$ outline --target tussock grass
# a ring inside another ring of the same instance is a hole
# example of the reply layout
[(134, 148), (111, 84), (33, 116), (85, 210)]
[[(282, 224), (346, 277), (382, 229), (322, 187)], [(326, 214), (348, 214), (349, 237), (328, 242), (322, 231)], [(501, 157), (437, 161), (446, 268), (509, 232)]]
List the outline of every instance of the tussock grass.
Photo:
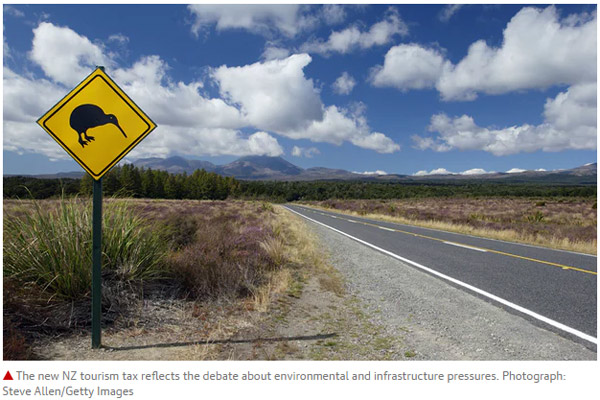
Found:
[[(64, 198), (56, 201), (32, 201), (20, 204), (12, 212), (5, 208), (3, 249), (4, 275), (23, 283), (34, 284), (44, 291), (63, 299), (78, 299), (88, 295), (91, 286), (92, 220), (91, 201), (77, 198), (71, 199)], [(132, 211), (127, 201), (107, 201), (103, 208), (103, 237), (102, 241), (103, 273), (116, 279), (124, 281), (137, 281), (157, 278), (163, 274), (162, 263), (166, 248), (158, 235), (152, 230), (145, 227), (142, 219)]]

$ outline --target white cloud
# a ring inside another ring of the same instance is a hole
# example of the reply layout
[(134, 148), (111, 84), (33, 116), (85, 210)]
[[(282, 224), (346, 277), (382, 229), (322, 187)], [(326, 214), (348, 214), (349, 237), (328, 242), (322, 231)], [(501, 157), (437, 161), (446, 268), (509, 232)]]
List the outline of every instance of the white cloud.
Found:
[(380, 153), (392, 153), (400, 150), (400, 146), (395, 143), (389, 138), (382, 133), (370, 131), (361, 109), (351, 112), (345, 109), (333, 105), (324, 109), (324, 115), (322, 120), (314, 120), (305, 128), (301, 130), (292, 130), (282, 133), (284, 135), (294, 139), (309, 139), (315, 142), (325, 142), (340, 145), (344, 142), (347, 141), (359, 147), (376, 151)]
[(550, 6), (544, 9), (524, 6), (507, 25), (503, 33), (503, 41), (501, 47), (491, 47), (483, 40), (476, 41), (469, 47), (467, 55), (456, 64), (446, 60), (441, 52), (416, 44), (403, 44), (391, 48), (386, 55), (383, 66), (376, 66), (371, 73), (371, 83), (376, 86), (396, 87), (401, 90), (430, 88), (435, 86), (444, 101), (473, 100), (481, 93), (495, 95), (529, 89), (542, 89), (557, 85), (576, 85), (596, 82), (597, 14), (574, 14), (561, 19), (556, 7)]
[(59, 27), (47, 22), (42, 22), (34, 30), (33, 46), (29, 55), (31, 59), (41, 67), (45, 74), (56, 82), (69, 86), (74, 86), (82, 80), (98, 65), (111, 66), (113, 62), (104, 55), (102, 49), (97, 45), (92, 43), (88, 38), (81, 36), (67, 27)]
[(544, 112), (545, 122), (564, 136), (569, 136), (569, 141), (574, 148), (582, 148), (591, 149), (596, 148), (597, 124), (597, 86), (595, 82), (590, 83), (574, 85), (567, 89), (567, 91), (559, 93), (554, 99), (547, 99), (544, 108)]
[(571, 86), (566, 92), (561, 92), (553, 99), (547, 99), (544, 112), (545, 120), (542, 124), (535, 126), (527, 124), (500, 129), (479, 127), (475, 123), (472, 117), (465, 115), (459, 117), (451, 118), (444, 114), (437, 114), (432, 116), (428, 131), (439, 133), (436, 138), (412, 136), (416, 148), (423, 149), (430, 149), (440, 152), (456, 149), (461, 150), (483, 150), (498, 156), (514, 154), (523, 152), (575, 150), (596, 148), (597, 135), (596, 126), (596, 83)]
[(288, 37), (293, 37), (306, 26), (311, 24), (311, 20), (303, 15), (301, 6), (297, 4), (276, 5), (272, 4), (250, 4), (230, 5), (208, 4), (196, 4), (187, 6), (195, 19), (192, 26), (192, 32), (197, 35), (204, 29), (209, 26), (215, 25), (217, 30), (238, 29), (244, 29), (251, 32), (269, 36), (278, 31)]
[(374, 171), (368, 171), (360, 172), (354, 171), (352, 172), (356, 174), (367, 175), (376, 175), (380, 176), (384, 175), (388, 175), (387, 172), (386, 172), (382, 170), (378, 170)]
[(462, 172), (459, 174), (463, 175), (467, 175), (469, 176), (474, 175), (481, 175), (485, 174), (492, 173), (480, 168), (473, 168), (475, 169), (470, 169)]
[(439, 17), (440, 21), (444, 22), (448, 22), (464, 5), (458, 4), (447, 4), (442, 10), (439, 15)]
[(202, 82), (173, 82), (167, 78), (168, 65), (157, 56), (149, 56), (141, 59), (128, 69), (116, 69), (110, 72), (113, 77), (132, 98), (160, 125), (168, 125), (174, 127), (191, 127), (236, 129), (244, 126), (245, 120), (238, 109), (217, 98), (207, 98), (200, 93)]
[(404, 36), (408, 34), (408, 28), (406, 24), (394, 9), (389, 9), (384, 19), (372, 25), (368, 31), (361, 31), (359, 27), (355, 25), (347, 28), (341, 31), (335, 31), (331, 33), (327, 41), (317, 40), (305, 43), (301, 47), (301, 51), (311, 53), (318, 53), (324, 55), (328, 55), (331, 53), (348, 53), (357, 49), (367, 49), (376, 46), (384, 45), (390, 42), (395, 35), (399, 35)]
[(146, 157), (167, 157), (175, 151), (179, 154), (192, 156), (207, 155), (213, 156), (222, 155), (232, 155), (236, 156), (257, 155), (279, 156), (283, 154), (283, 150), (274, 137), (264, 132), (257, 132), (245, 138), (238, 130), (218, 128), (176, 127), (168, 125), (159, 125), (160, 131), (154, 132), (141, 142), (128, 156), (132, 159)]
[(379, 87), (394, 87), (401, 90), (433, 88), (443, 72), (444, 65), (448, 63), (443, 56), (438, 50), (424, 48), (417, 44), (402, 44), (392, 47), (386, 54), (383, 66), (377, 66), (372, 69), (370, 76), (370, 80), (373, 85)]
[(294, 146), (292, 150), (292, 156), (297, 157), (302, 157), (311, 158), (316, 155), (320, 155), (320, 151), (316, 148), (314, 147), (306, 148), (295, 146)]
[(527, 170), (523, 169), (517, 168), (513, 168), (507, 171), (506, 172), (506, 173), (511, 174), (524, 172)]
[(429, 171), (421, 170), (412, 175), (417, 176), (442, 175), (461, 175), (470, 176), (488, 174), (494, 172), (487, 171), (483, 169), (479, 168), (475, 168), (471, 169), (461, 172), (457, 173), (449, 171), (445, 168), (439, 168)]
[(444, 168), (439, 168), (429, 171), (423, 170), (421, 170), (415, 173), (414, 176), (419, 176), (438, 175), (446, 175), (453, 174), (453, 173)]
[[(219, 85), (223, 98), (212, 98), (205, 93), (203, 81), (184, 82), (174, 80), (168, 75), (169, 65), (158, 56), (144, 56), (128, 68), (118, 67), (114, 62), (106, 62), (108, 72), (123, 89), (158, 125), (157, 130), (136, 147), (131, 157), (166, 156), (173, 153), (196, 155), (280, 155), (285, 153), (273, 134), (339, 144), (347, 141), (361, 147), (381, 152), (397, 151), (399, 147), (383, 134), (370, 131), (364, 116), (364, 108), (358, 107), (350, 111), (333, 106), (325, 107), (312, 80), (305, 77), (303, 69), (312, 59), (306, 54), (298, 54), (282, 59), (238, 67), (223, 66), (212, 71), (208, 78)], [(102, 51), (102, 46), (93, 44), (86, 38), (67, 28), (57, 27), (49, 23), (41, 23), (36, 30), (31, 59), (38, 64), (50, 79), (37, 79), (16, 74), (8, 68), (4, 68), (4, 117), (3, 122), (4, 148), (11, 151), (42, 153), (53, 159), (67, 158), (66, 153), (46, 134), (34, 122), (68, 92), (68, 85), (75, 85), (93, 69), (88, 65), (92, 58), (111, 60)], [(68, 43), (75, 43), (66, 56), (74, 63), (52, 65), (38, 49), (42, 44), (51, 49), (58, 49), (65, 38)], [(315, 147), (303, 150), (305, 157), (319, 154)]]
[(59, 159), (68, 159), (69, 157), (61, 147), (35, 123), (51, 106), (60, 100), (65, 89), (56, 84), (44, 79), (35, 80), (18, 75), (11, 70), (5, 67), (3, 71), (3, 149), (20, 153), (41, 153), (54, 160)]
[(290, 51), (286, 48), (280, 47), (271, 43), (267, 43), (263, 52), (261, 58), (267, 61), (277, 59), (282, 59), (286, 58), (290, 55)]
[(311, 57), (307, 54), (295, 54), (285, 59), (267, 61), (239, 67), (222, 66), (213, 70), (212, 75), (219, 84), (222, 96), (230, 103), (239, 105), (242, 114), (249, 124), (259, 129), (273, 132), (294, 139), (309, 139), (315, 142), (325, 142), (341, 145), (345, 140), (357, 146), (383, 153), (398, 151), (400, 147), (382, 133), (371, 132), (364, 116), (364, 107), (359, 107), (351, 111), (333, 105), (327, 107), (322, 104), (319, 94), (312, 81), (304, 76), (303, 68), (311, 62)]
[(341, 76), (337, 78), (335, 82), (332, 85), (334, 92), (341, 94), (348, 95), (353, 89), (356, 84), (356, 82), (354, 78), (346, 72), (343, 72)]
[(230, 102), (234, 104), (239, 104), (242, 113), (250, 124), (264, 130), (280, 132), (305, 128), (309, 121), (321, 119), (323, 115), (322, 104), (318, 92), (315, 88), (311, 79), (307, 79), (304, 75), (303, 68), (311, 62), (311, 57), (306, 54), (296, 54), (284, 59), (270, 60), (240, 67), (232, 67), (222, 66), (213, 70), (212, 76), (219, 84), (221, 95)]
[(525, 7), (515, 15), (504, 30), (502, 47), (496, 48), (490, 47), (483, 39), (474, 43), (469, 47), (467, 56), (458, 63), (445, 70), (436, 85), (444, 100), (473, 100), (479, 92), (490, 94), (500, 94), (518, 90), (544, 88), (559, 84), (569, 85), (596, 81), (596, 14), (590, 15), (582, 14), (561, 20), (555, 7), (551, 6), (544, 9)]

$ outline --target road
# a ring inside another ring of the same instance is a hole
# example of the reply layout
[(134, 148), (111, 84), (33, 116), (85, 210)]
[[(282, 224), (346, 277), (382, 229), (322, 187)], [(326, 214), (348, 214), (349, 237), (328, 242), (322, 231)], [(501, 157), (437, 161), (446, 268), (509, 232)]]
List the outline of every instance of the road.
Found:
[(295, 205), (287, 205), (288, 209), (306, 218), (336, 231), (376, 250), (392, 256), (511, 311), (521, 314), (553, 331), (597, 345), (597, 260), (595, 256), (500, 241), (362, 218)]

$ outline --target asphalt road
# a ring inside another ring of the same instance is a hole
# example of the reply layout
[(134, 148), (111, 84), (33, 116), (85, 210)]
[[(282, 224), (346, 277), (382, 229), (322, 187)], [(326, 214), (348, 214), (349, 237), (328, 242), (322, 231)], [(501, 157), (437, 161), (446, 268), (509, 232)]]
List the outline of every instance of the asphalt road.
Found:
[(597, 345), (597, 260), (595, 256), (487, 239), (417, 227), (361, 218), (289, 204), (288, 209), (316, 222), (324, 225), (356, 240), (362, 244), (401, 260), (514, 312), (522, 314), (531, 320), (559, 333)]

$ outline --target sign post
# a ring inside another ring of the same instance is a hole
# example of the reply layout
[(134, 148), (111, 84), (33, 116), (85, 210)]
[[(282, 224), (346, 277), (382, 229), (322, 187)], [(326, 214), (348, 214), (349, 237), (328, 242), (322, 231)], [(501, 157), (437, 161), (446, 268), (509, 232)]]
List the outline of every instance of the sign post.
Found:
[(37, 122), (54, 140), (86, 170), (93, 179), (92, 246), (92, 348), (101, 348), (101, 299), (102, 219), (102, 177), (155, 128), (156, 124), (144, 113), (104, 71), (104, 67), (99, 67), (87, 77), (44, 115)]
[(100, 348), (101, 344), (101, 304), (102, 300), (101, 281), (101, 271), (102, 215), (102, 178), (93, 181), (93, 196), (92, 237), (92, 316), (92, 330), (91, 334), (92, 348)]

